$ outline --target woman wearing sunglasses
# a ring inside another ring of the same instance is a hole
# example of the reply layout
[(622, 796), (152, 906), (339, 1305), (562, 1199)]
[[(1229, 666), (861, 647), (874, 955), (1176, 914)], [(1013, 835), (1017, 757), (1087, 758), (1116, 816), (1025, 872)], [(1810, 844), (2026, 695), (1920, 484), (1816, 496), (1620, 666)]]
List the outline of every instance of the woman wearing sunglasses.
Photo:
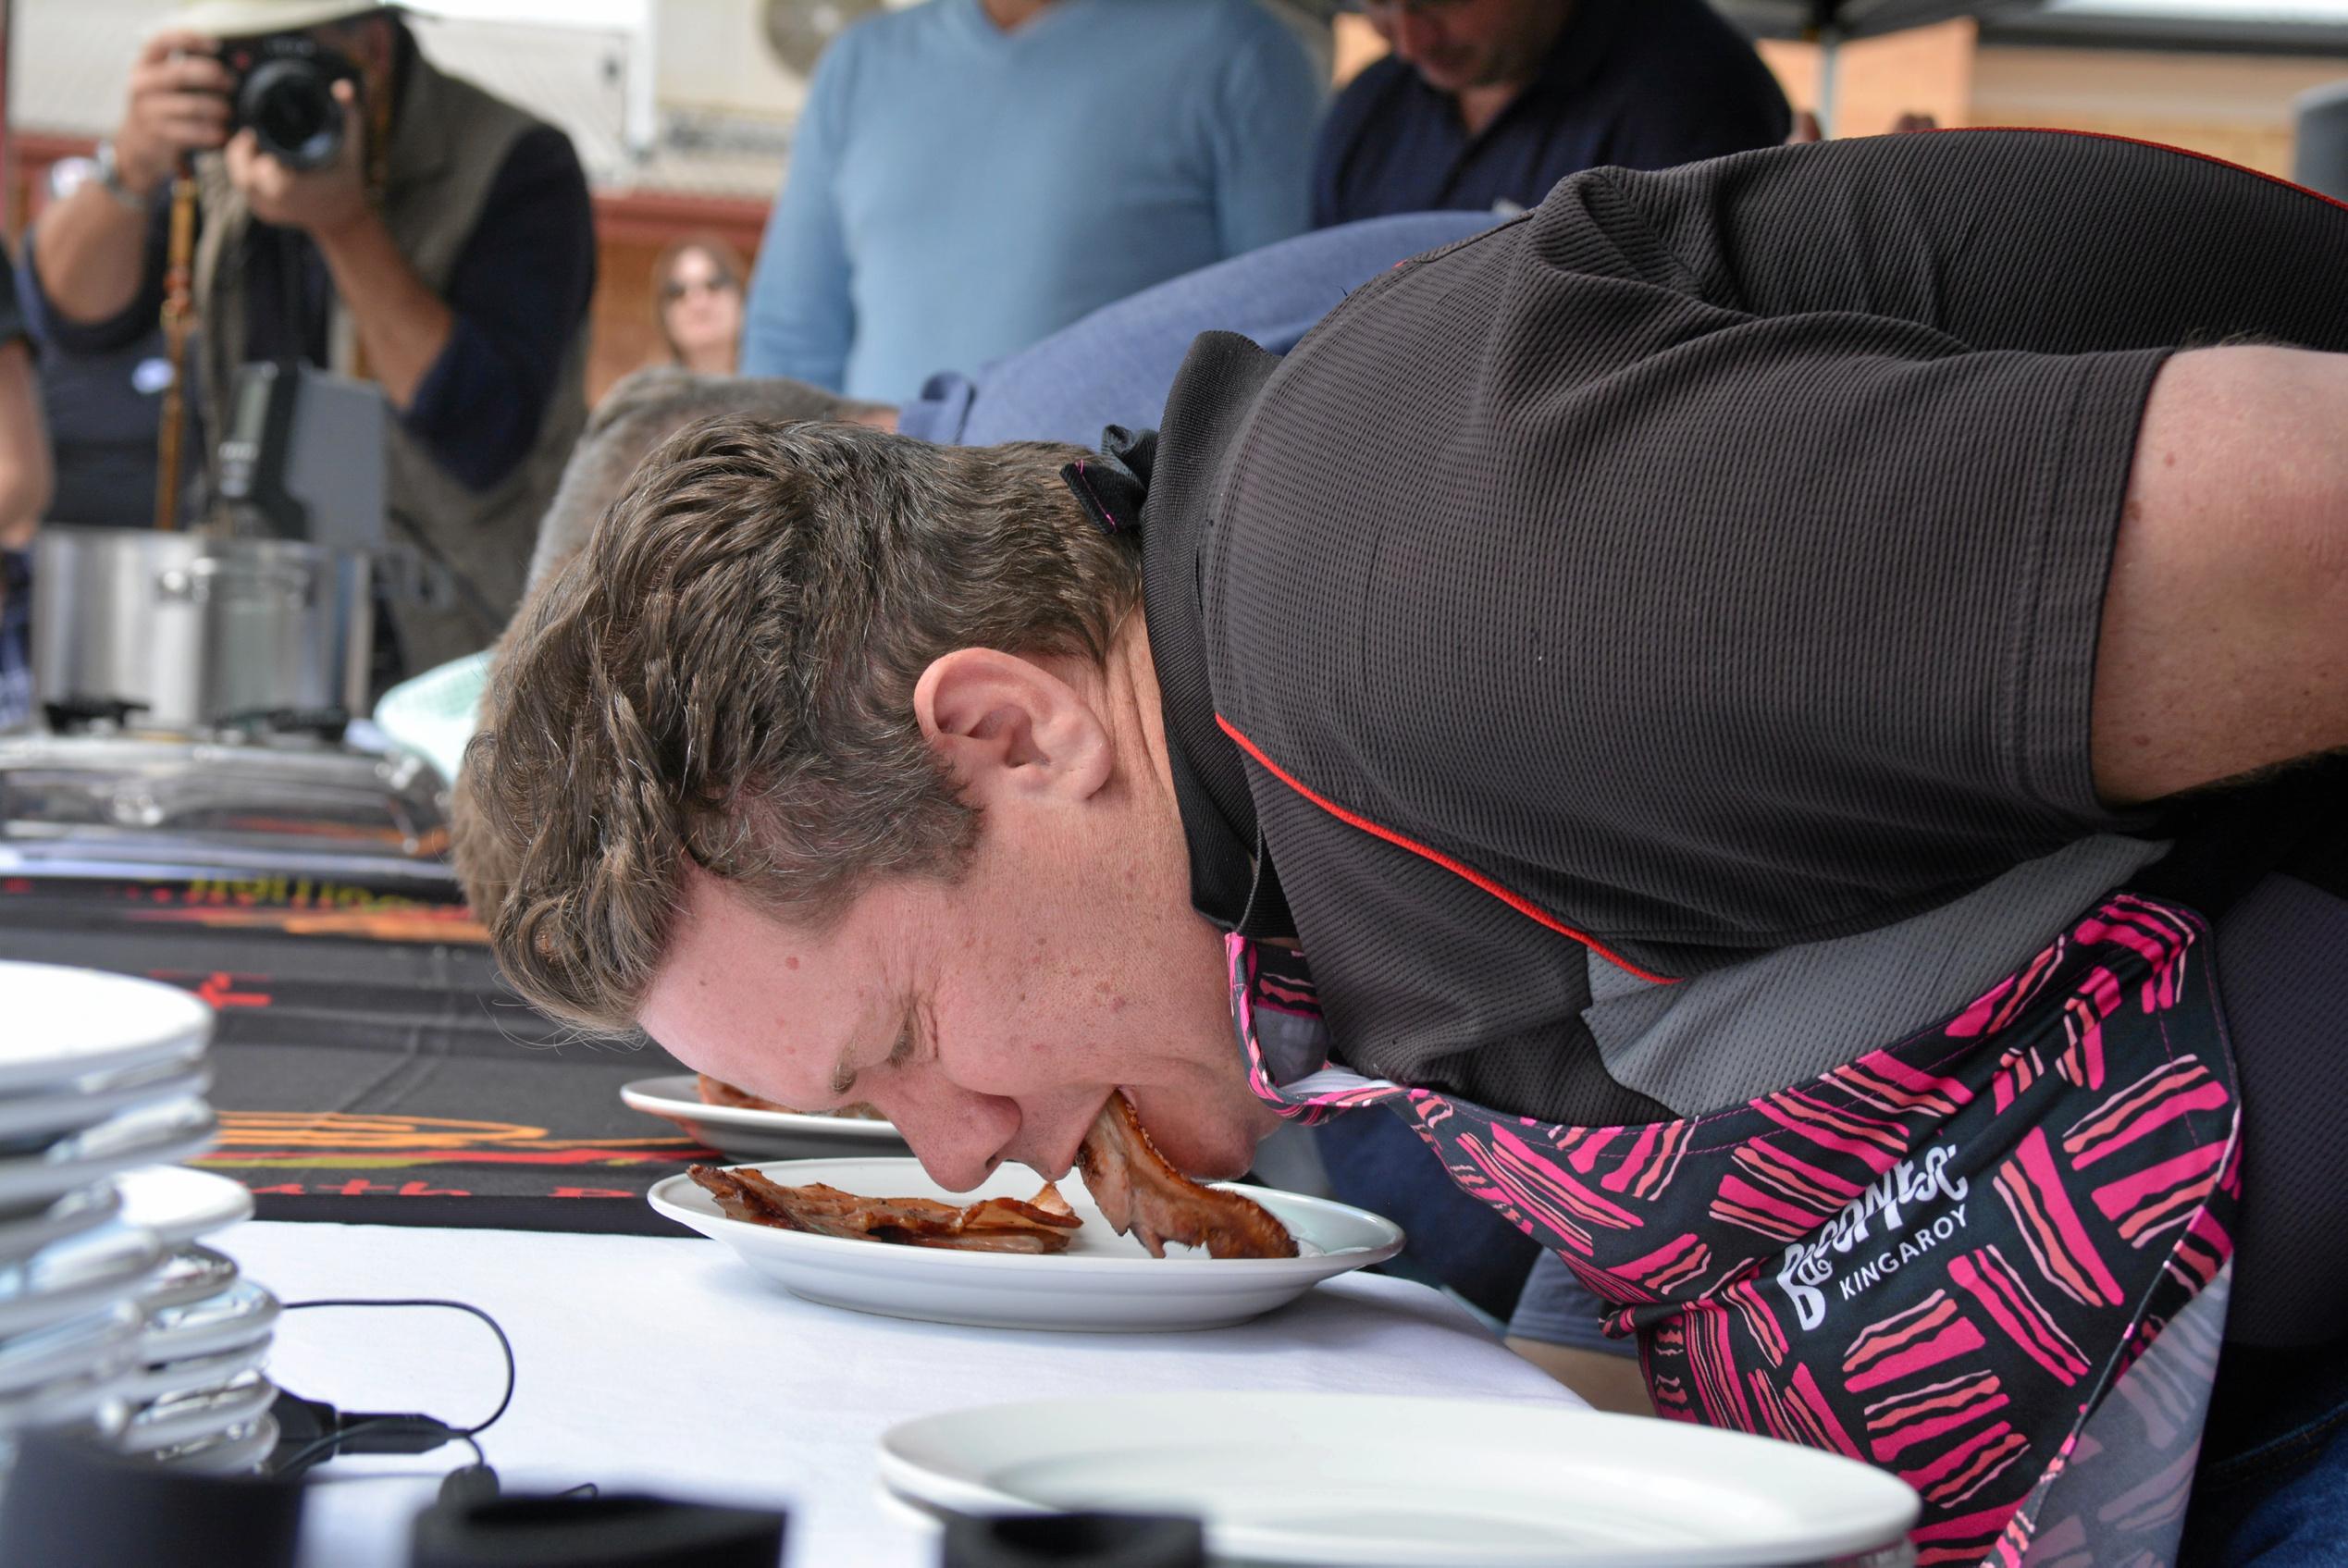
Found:
[(653, 272), (656, 316), (668, 362), (698, 375), (733, 376), (744, 318), (743, 278), (747, 270), (740, 254), (723, 240), (711, 235), (696, 235), (673, 242), (660, 256)]

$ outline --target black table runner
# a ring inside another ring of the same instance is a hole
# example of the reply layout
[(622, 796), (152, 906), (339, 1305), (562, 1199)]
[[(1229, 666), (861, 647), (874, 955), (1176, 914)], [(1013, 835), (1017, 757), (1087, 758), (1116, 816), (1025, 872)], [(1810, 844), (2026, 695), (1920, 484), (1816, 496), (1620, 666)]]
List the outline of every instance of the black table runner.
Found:
[(82, 966), (167, 981), (197, 994), (217, 1009), (210, 1099), (222, 1121), (217, 1149), (195, 1164), (241, 1179), (254, 1191), (259, 1218), (660, 1235), (683, 1233), (643, 1202), (647, 1189), (693, 1161), (718, 1157), (670, 1124), (624, 1106), (618, 1092), (628, 1080), (686, 1070), (654, 1045), (590, 1041), (531, 1010), (498, 978), (478, 930), (462, 909), (360, 887), (320, 887), (293, 877), (229, 883), (200, 877), (47, 878), (0, 874), (0, 957)]

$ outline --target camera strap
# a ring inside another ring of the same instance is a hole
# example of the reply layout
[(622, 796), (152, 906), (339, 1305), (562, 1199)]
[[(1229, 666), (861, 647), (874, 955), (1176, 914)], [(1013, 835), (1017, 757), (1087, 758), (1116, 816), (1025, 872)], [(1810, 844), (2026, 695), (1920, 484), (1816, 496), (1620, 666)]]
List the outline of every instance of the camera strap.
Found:
[(172, 178), (165, 292), (160, 319), (172, 375), (165, 389), (158, 431), (158, 472), (154, 526), (167, 532), (177, 527), (186, 415), (185, 386), (188, 373), (188, 344), (193, 323), (192, 274), (198, 184), (183, 165), (176, 168)]

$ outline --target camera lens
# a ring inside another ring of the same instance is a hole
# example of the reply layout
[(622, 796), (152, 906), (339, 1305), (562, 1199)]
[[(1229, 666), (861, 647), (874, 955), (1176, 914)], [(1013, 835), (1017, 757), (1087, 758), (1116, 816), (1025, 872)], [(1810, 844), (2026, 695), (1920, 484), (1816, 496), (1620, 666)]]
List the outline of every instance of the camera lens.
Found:
[(247, 76), (238, 94), (238, 118), (253, 129), (259, 147), (295, 169), (315, 169), (331, 162), (340, 147), (342, 126), (341, 111), (331, 93), (332, 75), (314, 60), (297, 57), (264, 60)]

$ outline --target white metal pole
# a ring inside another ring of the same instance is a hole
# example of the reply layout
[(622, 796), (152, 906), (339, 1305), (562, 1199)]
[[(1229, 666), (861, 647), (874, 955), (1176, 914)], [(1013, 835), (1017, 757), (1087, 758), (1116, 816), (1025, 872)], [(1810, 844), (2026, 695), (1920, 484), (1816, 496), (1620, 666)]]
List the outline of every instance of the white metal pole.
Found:
[(658, 43), (660, 0), (640, 0), (630, 47), (624, 91), (623, 138), (627, 155), (640, 163), (651, 157), (659, 143), (659, 52)]
[(1818, 42), (1817, 94), (1816, 114), (1822, 137), (1831, 140), (1836, 135), (1840, 35), (1838, 29), (1821, 31)]

